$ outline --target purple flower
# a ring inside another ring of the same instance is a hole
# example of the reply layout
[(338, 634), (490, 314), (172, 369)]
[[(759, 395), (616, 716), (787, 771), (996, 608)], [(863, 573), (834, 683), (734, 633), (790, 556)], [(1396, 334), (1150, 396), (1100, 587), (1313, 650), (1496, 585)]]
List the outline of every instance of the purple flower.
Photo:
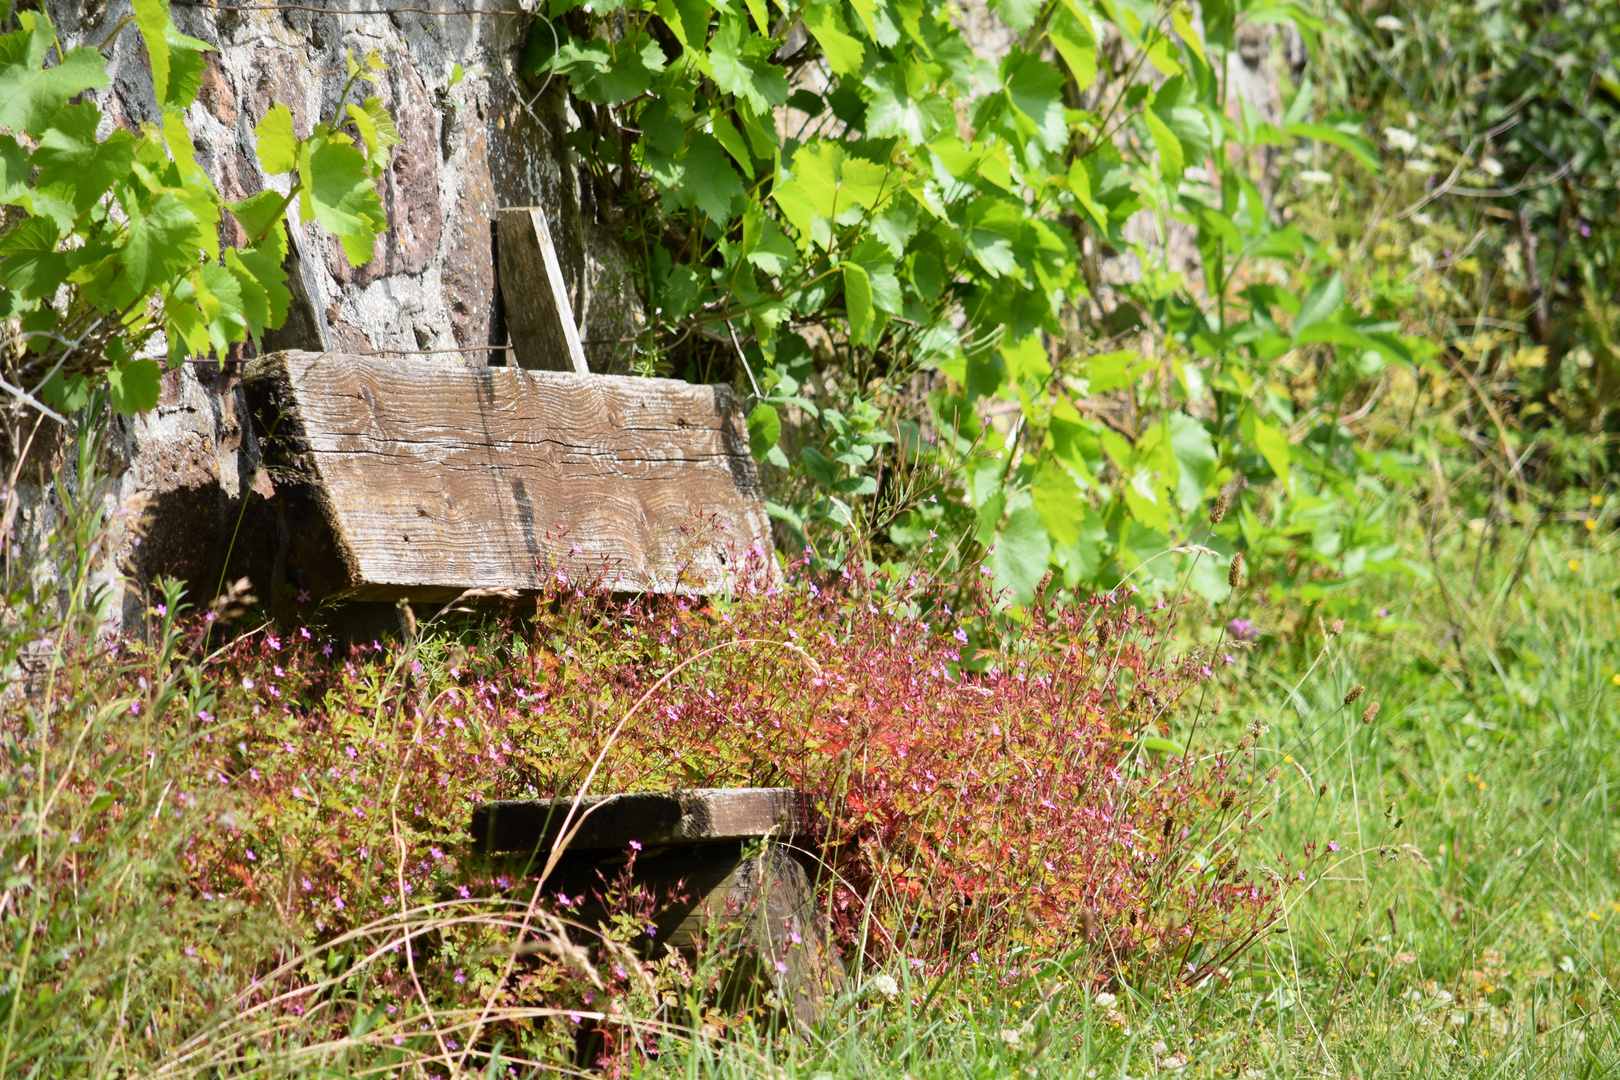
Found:
[(461, 984), (465, 982), (465, 975), (463, 969), (456, 969), (453, 979), (454, 983)]
[(632, 839), (629, 843), (630, 848), (638, 852), (642, 850), (643, 846), (639, 841)]
[(1327, 845), (1328, 849), (1333, 852), (1338, 852), (1341, 848), (1337, 841), (1330, 840)]
[(161, 604), (156, 605), (154, 610), (159, 617), (165, 617), (168, 613), (167, 605)]
[(1260, 632), (1251, 620), (1238, 618), (1234, 618), (1227, 625), (1228, 632), (1235, 640), (1244, 641), (1251, 641), (1257, 638)]

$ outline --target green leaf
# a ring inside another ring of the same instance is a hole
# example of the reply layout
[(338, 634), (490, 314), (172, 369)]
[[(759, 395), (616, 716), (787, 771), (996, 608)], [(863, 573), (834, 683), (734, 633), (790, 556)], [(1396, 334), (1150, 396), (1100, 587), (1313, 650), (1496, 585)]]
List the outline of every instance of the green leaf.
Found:
[(575, 93), (582, 99), (596, 103), (618, 103), (637, 97), (650, 89), (656, 76), (665, 69), (667, 58), (653, 37), (615, 41), (605, 46), (598, 42), (591, 42), (594, 56), (598, 51), (606, 58), (598, 64), (588, 65), (570, 73)]
[(1276, 477), (1285, 483), (1288, 479), (1291, 460), (1291, 447), (1285, 434), (1258, 417), (1251, 407), (1245, 414), (1247, 433), (1256, 448), (1266, 460)]
[(1078, 482), (1087, 485), (1094, 484), (1097, 471), (1101, 469), (1103, 453), (1100, 441), (1072, 404), (1060, 399), (1053, 407), (1048, 432), (1054, 456), (1074, 475)]
[(1066, 7), (1058, 7), (1048, 27), (1048, 37), (1064, 61), (1076, 83), (1083, 89), (1089, 88), (1097, 78), (1096, 42), (1090, 26)]
[(0, 134), (0, 204), (13, 204), (30, 189), (33, 174), (29, 151), (19, 144), (13, 136)]
[(781, 431), (781, 421), (776, 409), (772, 405), (761, 402), (754, 407), (747, 417), (747, 425), (750, 441), (750, 451), (757, 460), (763, 459), (779, 440)]
[(23, 132), (37, 139), (42, 135), (52, 117), (74, 96), (86, 90), (103, 88), (108, 85), (104, 59), (92, 48), (74, 48), (61, 55), (60, 63), (46, 69), (44, 64), (57, 39), (49, 19), (42, 13), (19, 11), (14, 16), (22, 29), (0, 38), (0, 127)]
[(1166, 535), (1140, 520), (1126, 520), (1121, 529), (1118, 546), (1118, 554), (1125, 570), (1134, 572), (1132, 577), (1143, 589), (1153, 592), (1176, 584), (1178, 577), (1174, 558), (1167, 554), (1171, 544)]
[(1069, 547), (1081, 541), (1091, 509), (1074, 477), (1060, 464), (1049, 461), (1042, 466), (1031, 489), (1032, 502), (1055, 547)]
[(338, 237), (351, 265), (360, 266), (372, 259), (375, 240), (385, 225), (386, 217), (381, 201), (367, 172), (365, 156), (345, 137), (323, 135), (311, 137), (306, 144), (305, 193), (316, 220)]
[(254, 129), (259, 163), (266, 174), (283, 174), (293, 170), (297, 165), (298, 141), (293, 132), (293, 116), (286, 105), (278, 103), (270, 107)]
[(33, 156), (33, 163), (40, 168), (35, 186), (42, 189), (60, 184), (73, 193), (73, 206), (81, 214), (128, 174), (135, 159), (135, 137), (127, 130), (115, 129), (104, 143), (97, 143), (94, 135), (102, 115), (93, 103), (85, 102), (64, 107), (52, 120)]
[(1021, 34), (1032, 26), (1044, 5), (1042, 0), (992, 0), (991, 8), (1012, 30)]
[(1014, 108), (1031, 122), (1043, 146), (1049, 151), (1060, 151), (1068, 143), (1069, 131), (1064, 118), (1062, 93), (1065, 83), (1064, 77), (1055, 66), (1035, 54), (1015, 49), (1002, 64), (1002, 73), (1008, 97)]
[(867, 133), (876, 139), (899, 135), (916, 144), (924, 143), (941, 130), (948, 130), (955, 127), (955, 115), (948, 98), (938, 93), (926, 92), (914, 98), (908, 86), (907, 72), (898, 64), (886, 64), (875, 68), (862, 84), (872, 94), (868, 106), (866, 124)]
[(269, 189), (242, 200), (225, 204), (253, 243), (266, 235), (276, 222), (284, 219), (285, 197), (279, 193)]
[(851, 336), (857, 343), (863, 341), (873, 322), (873, 298), (871, 282), (866, 270), (856, 263), (847, 262), (842, 265), (847, 314), (849, 319)]
[(147, 48), (149, 64), (157, 99), (160, 105), (167, 103), (170, 68), (170, 50), (168, 40), (168, 32), (172, 24), (166, 0), (132, 0), (134, 18)]
[(1182, 412), (1176, 412), (1169, 417), (1170, 445), (1178, 469), (1177, 496), (1182, 512), (1190, 513), (1197, 509), (1209, 484), (1214, 477), (1218, 455), (1208, 431), (1201, 422)]
[(111, 404), (118, 413), (129, 416), (148, 411), (155, 407), (159, 398), (162, 370), (157, 362), (149, 359), (131, 360), (108, 369), (107, 377)]
[(1286, 133), (1297, 137), (1317, 140), (1343, 149), (1375, 173), (1381, 172), (1376, 146), (1362, 135), (1325, 124), (1307, 123), (1292, 123), (1285, 126)]
[(1301, 306), (1294, 320), (1294, 331), (1296, 338), (1306, 328), (1329, 319), (1342, 307), (1345, 296), (1345, 288), (1342, 275), (1336, 272), (1331, 278), (1318, 284)]
[(865, 49), (860, 41), (848, 33), (840, 6), (832, 3), (813, 3), (805, 8), (802, 16), (805, 27), (816, 40), (833, 71), (840, 76), (860, 73)]
[(997, 589), (1010, 589), (1017, 603), (1028, 603), (1033, 597), (1035, 588), (1046, 572), (1052, 550), (1052, 542), (1028, 494), (1013, 499), (1015, 506), (1003, 527), (996, 533), (990, 559), (994, 582)]
[(1207, 65), (1208, 61), (1201, 37), (1191, 24), (1188, 8), (1179, 4), (1171, 10), (1172, 27), (1185, 46)]
[(1147, 736), (1139, 739), (1139, 744), (1146, 749), (1160, 753), (1180, 757), (1186, 750), (1184, 745), (1162, 737), (1154, 736)]
[(724, 225), (734, 217), (733, 207), (744, 191), (742, 180), (730, 163), (729, 156), (715, 137), (705, 132), (695, 132), (682, 162), (686, 171), (686, 184), (676, 195), (682, 205), (696, 205), (715, 222)]
[(765, 50), (772, 48), (768, 41), (758, 38), (748, 43), (751, 48), (744, 48), (741, 20), (725, 19), (710, 41), (708, 56), (715, 82), (722, 91), (746, 101), (756, 113), (765, 113), (770, 109), (785, 102), (789, 94), (789, 85), (781, 69), (771, 62), (768, 55), (759, 55), (753, 51), (756, 41), (762, 42)]
[[(761, 215), (758, 238), (747, 255), (748, 261), (773, 276), (780, 276), (797, 262), (798, 252), (790, 240), (773, 219)], [(750, 210), (759, 204), (750, 204)]]
[(711, 115), (711, 132), (742, 169), (745, 176), (752, 182), (755, 178), (755, 172), (752, 155), (738, 130), (724, 114), (717, 111)]
[(387, 112), (378, 96), (369, 96), (362, 104), (348, 103), (346, 113), (360, 134), (368, 161), (377, 164), (380, 154), (400, 142), (400, 136), (391, 116)]
[(830, 243), (831, 231), (828, 223), (835, 217), (856, 221), (864, 208), (876, 208), (895, 189), (886, 187), (889, 172), (876, 163), (849, 153), (843, 146), (831, 141), (818, 141), (799, 148), (791, 161), (792, 180), (774, 187), (772, 194), (786, 217), (802, 235), (801, 244), (807, 244), (812, 237), (824, 245)]
[(1185, 161), (1181, 143), (1157, 113), (1150, 109), (1142, 114), (1156, 148), (1158, 156), (1161, 176), (1171, 183), (1178, 181), (1185, 171)]
[(26, 218), (0, 236), (0, 285), (29, 299), (36, 299), (53, 294), (66, 278), (71, 268), (67, 254), (57, 250), (61, 235), (55, 222), (47, 217)]

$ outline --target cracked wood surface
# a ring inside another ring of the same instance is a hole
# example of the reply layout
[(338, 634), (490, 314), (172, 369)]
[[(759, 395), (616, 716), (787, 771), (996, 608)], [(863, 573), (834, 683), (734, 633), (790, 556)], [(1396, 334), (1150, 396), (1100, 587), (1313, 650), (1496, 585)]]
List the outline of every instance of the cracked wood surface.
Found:
[(743, 574), (763, 580), (774, 572), (769, 526), (740, 408), (729, 386), (700, 386), (669, 380), (512, 369), (459, 367), (402, 358), (287, 352), (253, 360), (244, 380), (292, 547), (285, 581), (320, 598), (441, 600), (471, 589), (534, 591), (549, 581), (599, 582), (621, 592), (710, 592), (735, 586)]

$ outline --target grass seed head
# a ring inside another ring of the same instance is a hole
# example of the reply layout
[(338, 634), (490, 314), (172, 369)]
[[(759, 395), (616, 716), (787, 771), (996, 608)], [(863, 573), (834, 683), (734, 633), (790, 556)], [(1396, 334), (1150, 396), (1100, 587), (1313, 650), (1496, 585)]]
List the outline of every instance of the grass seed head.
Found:
[(1238, 551), (1233, 553), (1228, 573), (1228, 583), (1230, 587), (1235, 589), (1239, 584), (1242, 574), (1244, 560), (1242, 552)]
[(1381, 703), (1377, 701), (1372, 701), (1366, 708), (1363, 713), (1361, 720), (1362, 724), (1370, 724), (1377, 716), (1381, 707)]
[(1209, 516), (1209, 521), (1211, 525), (1217, 524), (1223, 519), (1229, 508), (1230, 500), (1228, 493), (1223, 490), (1217, 497), (1211, 509)]
[(1360, 697), (1361, 697), (1365, 690), (1364, 685), (1358, 683), (1351, 688), (1346, 694), (1343, 699), (1343, 703), (1347, 706), (1351, 704)]

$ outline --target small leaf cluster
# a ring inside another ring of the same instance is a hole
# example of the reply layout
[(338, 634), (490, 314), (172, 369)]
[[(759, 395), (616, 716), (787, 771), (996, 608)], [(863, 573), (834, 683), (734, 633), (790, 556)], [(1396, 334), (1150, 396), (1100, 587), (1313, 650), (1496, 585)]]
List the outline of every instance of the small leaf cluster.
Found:
[[(340, 121), (316, 124), (308, 137), (298, 138), (286, 105), (273, 106), (257, 127), (259, 165), (266, 176), (286, 176), (286, 193), (270, 190), (233, 202), (224, 200), (196, 158), (184, 114), (198, 94), (209, 44), (178, 32), (163, 0), (138, 0), (103, 49), (133, 20), (145, 43), (161, 121), (98, 136), (105, 117), (87, 92), (108, 86), (105, 61), (96, 48), (63, 49), (45, 12), (17, 11), (11, 18), (17, 28), (0, 39), (0, 317), (6, 320), (5, 375), (13, 402), (58, 415), (80, 409), (103, 384), (116, 411), (130, 415), (156, 405), (163, 356), (171, 367), (192, 356), (224, 356), (232, 346), (259, 339), (286, 319), (290, 300), (283, 265), (288, 253), (287, 210), (296, 198), (301, 221), (317, 221), (338, 238), (351, 262), (365, 262), (387, 220), (375, 185), (399, 136), (378, 97), (347, 104), (353, 85), (383, 65), (379, 58), (351, 64)], [(247, 240), (235, 248), (220, 243), (230, 221)]]

